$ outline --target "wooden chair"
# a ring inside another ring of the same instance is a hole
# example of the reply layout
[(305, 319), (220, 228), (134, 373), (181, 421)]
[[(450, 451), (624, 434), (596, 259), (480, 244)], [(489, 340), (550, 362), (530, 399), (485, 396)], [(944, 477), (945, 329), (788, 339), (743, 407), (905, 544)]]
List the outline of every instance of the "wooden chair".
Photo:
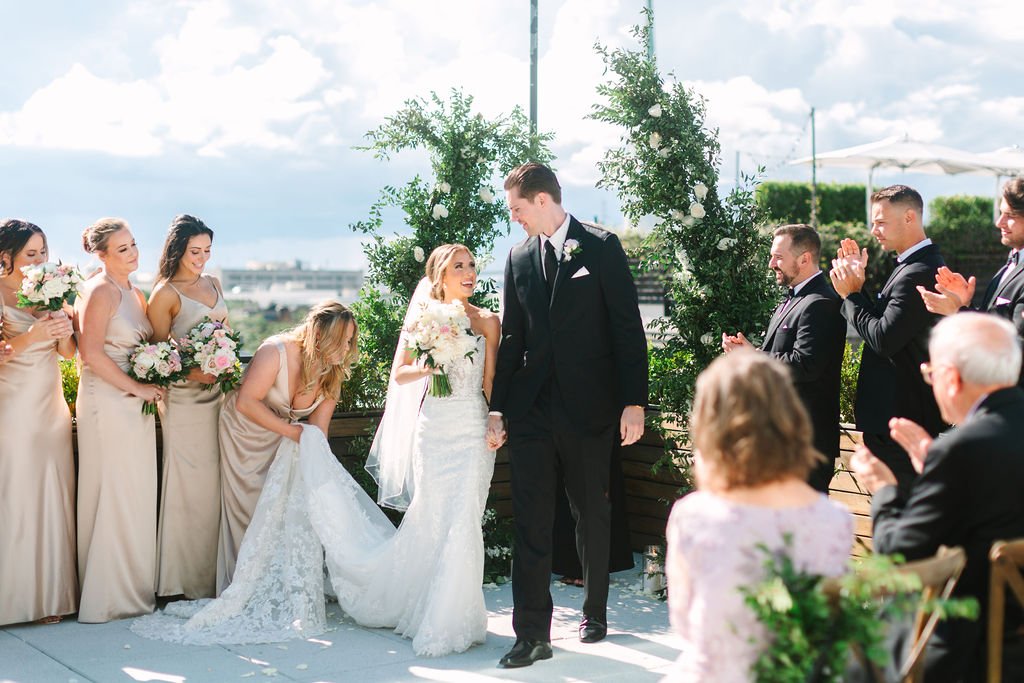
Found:
[[(940, 618), (939, 611), (929, 609), (934, 599), (945, 599), (950, 597), (966, 563), (966, 554), (961, 547), (948, 548), (942, 545), (934, 557), (897, 566), (897, 572), (917, 574), (922, 587), (922, 594), (919, 608), (914, 616), (909, 652), (899, 671), (898, 680), (907, 683), (921, 683), (923, 679), (923, 656), (928, 642), (932, 636)], [(878, 681), (886, 680), (881, 671), (867, 659), (859, 645), (853, 644), (853, 653), (868, 674)], [(827, 594), (838, 596), (839, 584), (836, 579), (827, 581), (824, 587)]]
[(988, 613), (987, 636), (987, 682), (994, 683), (1002, 683), (1003, 632), (1006, 601), (1006, 588), (1009, 587), (1017, 602), (1024, 608), (1024, 576), (1021, 571), (1024, 566), (1024, 538), (1012, 541), (998, 541), (993, 544), (989, 555), (991, 568)]

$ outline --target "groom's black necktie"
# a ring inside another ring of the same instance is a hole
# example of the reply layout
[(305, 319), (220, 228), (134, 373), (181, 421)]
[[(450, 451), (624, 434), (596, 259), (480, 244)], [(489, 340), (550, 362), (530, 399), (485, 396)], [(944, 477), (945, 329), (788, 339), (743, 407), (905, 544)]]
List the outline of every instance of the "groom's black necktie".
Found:
[(544, 269), (545, 281), (547, 288), (548, 297), (551, 298), (558, 267), (558, 262), (553, 244), (550, 240), (546, 240), (544, 246)]

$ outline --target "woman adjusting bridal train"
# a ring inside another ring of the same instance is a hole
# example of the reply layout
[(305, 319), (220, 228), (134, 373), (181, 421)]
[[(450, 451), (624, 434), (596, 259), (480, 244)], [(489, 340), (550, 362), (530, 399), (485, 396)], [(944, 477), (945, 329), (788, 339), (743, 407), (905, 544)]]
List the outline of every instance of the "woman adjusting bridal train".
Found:
[(416, 654), (436, 656), (464, 650), (485, 639), (487, 618), (481, 586), (484, 556), (481, 521), (494, 462), (493, 445), (485, 440), (486, 411), (500, 329), (497, 315), (464, 303), (476, 285), (476, 265), (467, 247), (447, 244), (435, 250), (409, 307), (392, 370), (386, 408), (366, 466), (379, 482), (381, 504), (407, 511), (397, 531), (334, 457), (321, 430), (303, 426), (299, 445), (284, 439), (273, 463), (240, 550), (233, 582), (218, 600), (171, 604), (164, 613), (135, 621), (131, 629), (144, 636), (196, 644), (266, 642), (313, 635), (325, 629), (323, 567), (324, 554), (331, 584), (341, 608), (362, 626), (391, 628), (411, 640)]

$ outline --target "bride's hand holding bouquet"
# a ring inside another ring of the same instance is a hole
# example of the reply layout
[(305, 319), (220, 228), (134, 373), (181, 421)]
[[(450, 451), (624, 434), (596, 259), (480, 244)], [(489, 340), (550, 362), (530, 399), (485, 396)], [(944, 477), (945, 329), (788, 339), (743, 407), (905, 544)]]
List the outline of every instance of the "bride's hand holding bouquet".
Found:
[(476, 351), (476, 336), (472, 333), (470, 321), (462, 301), (455, 300), (450, 303), (432, 301), (422, 303), (420, 313), (404, 330), (410, 353), (426, 368), (431, 369), (428, 393), (436, 397), (446, 397), (453, 393), (446, 369), (455, 361), (462, 358), (472, 358)]

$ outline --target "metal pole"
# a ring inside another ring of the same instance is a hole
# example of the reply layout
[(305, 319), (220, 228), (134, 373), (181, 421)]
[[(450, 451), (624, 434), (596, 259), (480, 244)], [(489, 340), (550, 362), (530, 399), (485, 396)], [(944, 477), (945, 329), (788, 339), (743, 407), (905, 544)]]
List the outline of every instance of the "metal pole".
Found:
[(812, 141), (812, 175), (811, 198), (811, 223), (813, 228), (817, 229), (818, 225), (817, 214), (817, 199), (816, 176), (816, 140), (815, 117), (815, 109), (813, 106), (810, 111), (810, 118)]
[(537, 93), (538, 73), (538, 0), (531, 0), (530, 5), (530, 119), (531, 133), (536, 135), (538, 130), (538, 97)]
[(740, 152), (738, 149), (735, 154), (735, 184), (737, 188), (740, 186)]
[(653, 5), (653, 0), (648, 0), (646, 2), (649, 20), (648, 28), (647, 55), (649, 60), (653, 60), (655, 52), (654, 39), (654, 28)]

